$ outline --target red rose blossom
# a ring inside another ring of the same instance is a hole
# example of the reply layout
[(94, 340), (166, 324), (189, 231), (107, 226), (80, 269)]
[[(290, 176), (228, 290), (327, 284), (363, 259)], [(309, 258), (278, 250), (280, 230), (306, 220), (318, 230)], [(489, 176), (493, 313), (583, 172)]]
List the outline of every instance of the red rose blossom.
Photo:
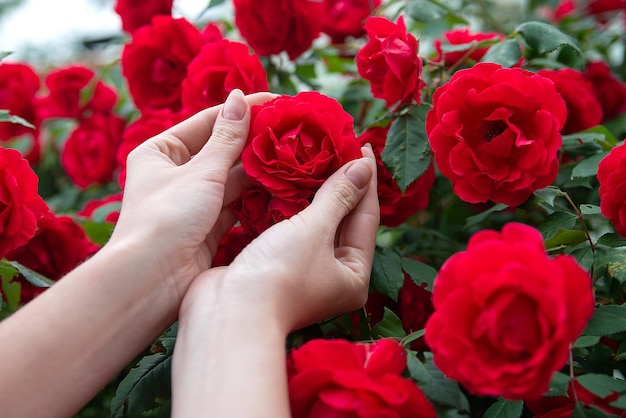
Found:
[(406, 189), (403, 194), (389, 170), (382, 161), (381, 155), (384, 149), (389, 128), (372, 127), (358, 137), (362, 145), (370, 144), (376, 157), (378, 184), (377, 188), (380, 207), (380, 224), (387, 226), (397, 226), (404, 222), (412, 215), (419, 211), (427, 208), (429, 201), (429, 193), (435, 181), (435, 172), (433, 164), (429, 165), (428, 169)]
[[(48, 89), (48, 94), (38, 100), (38, 107), (40, 115), (43, 119), (52, 118), (78, 118), (89, 115), (86, 111), (109, 112), (113, 109), (117, 100), (117, 93), (110, 87), (104, 84), (101, 80), (97, 80), (94, 71), (81, 65), (71, 65), (51, 72), (46, 76), (46, 85)], [(86, 95), (89, 100), (84, 100)]]
[(416, 418), (437, 417), (434, 408), (414, 382), (400, 375), (406, 367), (406, 353), (403, 347), (393, 340), (383, 339), (370, 344), (357, 344), (342, 340), (319, 340), (312, 340), (289, 352), (288, 361), (288, 380), (291, 409), (293, 418), (318, 417), (381, 417)]
[(603, 111), (601, 105), (596, 98), (592, 85), (583, 77), (582, 73), (570, 68), (565, 68), (557, 70), (544, 69), (536, 73), (552, 80), (557, 90), (562, 96), (565, 101), (567, 109), (567, 118), (564, 126), (561, 131), (564, 135), (578, 132), (595, 126), (601, 123), (603, 116)]
[(125, 122), (124, 120), (111, 114), (107, 115), (96, 114), (81, 121), (80, 125), (74, 129), (65, 143), (61, 152), (61, 163), (67, 174), (78, 187), (85, 188), (93, 184), (103, 184), (112, 180), (113, 173), (117, 167), (116, 156), (117, 147), (120, 141)]
[(365, 34), (363, 26), (365, 19), (381, 4), (381, 0), (325, 0), (325, 10), (322, 22), (321, 31), (329, 35), (333, 44), (339, 44), (344, 42), (347, 37), (359, 37)]
[(276, 54), (285, 51), (293, 61), (311, 47), (314, 40), (319, 36), (324, 8), (324, 2), (316, 0), (234, 0), (235, 23), (241, 35), (257, 54), (264, 56)]
[(600, 186), (599, 188), (600, 206), (603, 215), (610, 220), (617, 233), (626, 237), (626, 147), (623, 142), (621, 144), (611, 149), (608, 155), (601, 160), (598, 166), (597, 177)]
[(128, 33), (132, 33), (137, 28), (150, 24), (152, 17), (158, 15), (162, 15), (171, 16), (172, 10), (173, 0), (117, 0), (114, 9), (121, 19), (123, 30)]
[(465, 50), (444, 52), (442, 46), (444, 43), (448, 45), (456, 45), (469, 44), (473, 42), (480, 42), (488, 40), (502, 40), (506, 37), (502, 34), (494, 32), (482, 32), (474, 33), (470, 32), (469, 28), (460, 28), (443, 32), (444, 41), (438, 38), (434, 42), (434, 46), (437, 54), (432, 62), (441, 62), (443, 60), (446, 66), (455, 65), (470, 60), (476, 62), (480, 61), (487, 52), (490, 47), (475, 48), (472, 52), (468, 54), (470, 47)]
[(467, 202), (476, 203), (488, 200), (513, 206), (521, 205), (534, 191), (550, 184), (557, 177), (559, 165), (557, 153), (562, 143), (560, 131), (567, 116), (565, 102), (549, 79), (518, 68), (505, 68), (493, 63), (479, 63), (470, 68), (457, 71), (447, 83), (437, 89), (433, 96), (433, 108), (427, 113), (426, 130), (438, 169), (452, 182), (454, 193)]
[(612, 12), (626, 11), (626, 0), (590, 0), (585, 5), (585, 9), (589, 14), (596, 15), (600, 15)]
[(223, 103), (231, 91), (239, 88), (244, 94), (248, 94), (268, 90), (267, 74), (257, 55), (251, 55), (247, 46), (238, 42), (224, 39), (220, 41), (205, 44), (199, 53), (187, 67), (187, 76), (182, 83), (182, 104), (186, 113), (194, 113), (208, 107)]
[(124, 46), (121, 58), (122, 75), (127, 79), (129, 91), (135, 104), (140, 110), (150, 109), (168, 108), (176, 112), (181, 109), (181, 85), (187, 74), (187, 66), (196, 57), (205, 41), (202, 34), (188, 21), (183, 18), (174, 18), (167, 16), (155, 16), (150, 25), (141, 27), (133, 32), (132, 40)]
[(573, 256), (565, 255), (549, 258), (545, 250), (540, 232), (529, 226), (518, 223), (507, 223), (500, 232), (489, 230), (479, 231), (470, 238), (466, 250), (452, 255), (442, 266), (434, 283), (433, 300), (435, 311), (426, 324), (426, 341), (433, 354), (435, 363), (442, 372), (478, 396), (502, 396), (508, 399), (527, 399), (540, 397), (548, 390), (552, 374), (566, 364), (570, 344), (579, 336), (593, 312), (594, 298), (589, 274), (577, 265)]
[(254, 236), (251, 236), (242, 226), (233, 226), (221, 239), (218, 245), (215, 255), (211, 264), (212, 267), (223, 266), (229, 265), (244, 248), (253, 240)]
[(597, 100), (601, 104), (603, 111), (603, 121), (611, 119), (623, 113), (626, 109), (626, 84), (624, 83), (613, 74), (609, 66), (604, 61), (592, 61), (587, 64), (583, 74), (585, 78), (592, 84)]
[[(37, 231), (33, 238), (24, 246), (10, 252), (6, 255), (7, 259), (16, 261), (49, 279), (56, 281), (60, 279), (88, 257), (92, 255), (97, 251), (98, 247), (89, 240), (81, 226), (68, 216), (56, 216), (49, 212), (37, 221)], [(21, 276), (18, 280), (21, 284), (21, 302), (26, 303), (44, 291), (47, 288), (34, 286)]]
[(407, 31), (402, 15), (396, 24), (384, 17), (372, 16), (367, 19), (365, 26), (369, 40), (356, 55), (356, 64), (359, 75), (369, 82), (372, 95), (376, 98), (383, 99), (388, 109), (398, 103), (403, 104), (414, 102), (419, 104), (421, 100), (420, 95), (421, 90), (425, 83), (421, 80), (422, 68), (422, 61), (417, 54), (419, 45), (417, 39)]
[(355, 136), (353, 125), (353, 119), (336, 100), (316, 92), (302, 92), (294, 96), (283, 95), (261, 105), (253, 106), (251, 110), (251, 121), (247, 144), (242, 153), (242, 164), (249, 176), (277, 197), (293, 201), (310, 198), (328, 177), (347, 162), (361, 157), (360, 145)]
[(35, 234), (38, 219), (48, 211), (48, 206), (38, 193), (38, 177), (27, 162), (17, 150), (0, 147), (0, 258), (4, 257), (8, 252), (26, 244)]

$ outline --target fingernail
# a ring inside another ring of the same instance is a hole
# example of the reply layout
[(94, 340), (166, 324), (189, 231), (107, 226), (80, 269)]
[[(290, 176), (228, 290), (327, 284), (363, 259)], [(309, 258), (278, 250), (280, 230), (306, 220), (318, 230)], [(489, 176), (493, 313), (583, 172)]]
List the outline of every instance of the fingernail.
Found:
[(227, 98), (224, 104), (222, 115), (224, 119), (236, 121), (241, 120), (244, 116), (247, 108), (243, 92), (238, 89), (233, 89)]
[(354, 161), (348, 168), (344, 175), (359, 189), (365, 188), (370, 181), (372, 174), (372, 170), (369, 163), (364, 159), (360, 159)]

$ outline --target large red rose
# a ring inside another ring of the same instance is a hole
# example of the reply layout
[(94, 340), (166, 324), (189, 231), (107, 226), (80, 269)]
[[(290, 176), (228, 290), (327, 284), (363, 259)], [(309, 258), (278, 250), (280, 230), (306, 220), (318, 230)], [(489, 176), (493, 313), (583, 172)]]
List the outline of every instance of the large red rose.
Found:
[(257, 55), (250, 55), (248, 47), (242, 43), (224, 39), (219, 41), (205, 44), (198, 55), (192, 60), (187, 69), (187, 76), (182, 83), (182, 104), (186, 113), (194, 113), (208, 107), (223, 103), (232, 90), (239, 89), (246, 94), (268, 90), (267, 74)]
[(587, 64), (583, 74), (585, 78), (592, 84), (597, 100), (602, 106), (604, 116), (603, 121), (611, 119), (623, 113), (626, 109), (626, 84), (624, 83), (613, 74), (609, 66), (604, 61), (592, 61)]
[(470, 32), (469, 28), (460, 28), (443, 32), (444, 41), (439, 38), (435, 39), (434, 46), (437, 54), (433, 60), (435, 62), (444, 62), (446, 66), (457, 65), (469, 60), (476, 62), (480, 61), (487, 52), (490, 47), (474, 48), (471, 52), (469, 45), (467, 49), (444, 52), (441, 45), (460, 45), (489, 40), (495, 41), (504, 39), (505, 35), (495, 32), (480, 32), (474, 33)]
[(603, 215), (610, 220), (617, 233), (626, 237), (626, 147), (623, 143), (618, 146), (612, 148), (608, 155), (601, 160), (598, 167), (597, 178), (600, 186), (599, 188), (600, 206)]
[(325, 10), (322, 22), (322, 32), (329, 35), (333, 44), (339, 44), (344, 42), (347, 37), (359, 37), (365, 34), (363, 24), (367, 17), (381, 4), (381, 0), (325, 0)]
[(396, 24), (384, 17), (372, 16), (367, 19), (365, 27), (369, 40), (356, 55), (356, 64), (359, 75), (369, 82), (372, 95), (376, 98), (383, 99), (389, 109), (398, 103), (402, 104), (414, 102), (419, 104), (421, 100), (420, 95), (421, 90), (425, 83), (421, 80), (422, 70), (422, 61), (417, 54), (419, 46), (417, 39), (407, 31), (402, 15)]
[(38, 193), (38, 177), (27, 162), (17, 150), (0, 147), (0, 258), (4, 257), (7, 253), (27, 243), (35, 234), (37, 226), (37, 219), (48, 212), (48, 206)]
[(40, 120), (37, 110), (36, 95), (40, 87), (39, 77), (35, 71), (30, 65), (22, 63), (0, 63), (0, 109), (8, 110), (10, 114), (20, 117), (35, 126), (35, 129), (15, 123), (0, 123), (0, 141), (6, 143), (19, 139), (26, 139), (30, 144), (30, 150), (24, 155), (32, 163), (38, 163), (40, 156), (40, 146), (39, 142)]
[(316, 92), (302, 92), (294, 96), (283, 95), (261, 105), (253, 106), (251, 110), (251, 122), (247, 145), (242, 154), (242, 164), (249, 176), (275, 196), (293, 201), (310, 198), (330, 175), (347, 162), (361, 157), (360, 145), (354, 133), (353, 119), (336, 100)]
[(562, 143), (560, 131), (567, 116), (565, 102), (550, 80), (536, 74), (516, 68), (505, 68), (493, 63), (479, 63), (470, 68), (456, 72), (447, 83), (436, 90), (433, 96), (433, 107), (427, 114), (426, 129), (437, 166), (443, 175), (451, 181), (455, 192), (462, 200), (472, 203), (484, 202), (488, 200), (513, 206), (521, 205), (535, 190), (545, 187), (555, 180), (559, 166), (557, 153)]
[(507, 223), (500, 232), (489, 230), (479, 231), (470, 238), (466, 250), (455, 254), (444, 263), (434, 283), (433, 300), (435, 311), (426, 324), (426, 341), (433, 354), (435, 363), (442, 372), (475, 394), (483, 396), (502, 396), (508, 399), (528, 399), (541, 397), (548, 389), (553, 372), (564, 366), (568, 357), (570, 344), (579, 336), (593, 312), (594, 300), (590, 275), (577, 265), (573, 257), (566, 255), (549, 258), (545, 250), (541, 233), (532, 227), (517, 223)]
[(196, 57), (205, 41), (204, 37), (190, 22), (183, 18), (175, 18), (168, 16), (155, 16), (150, 25), (143, 26), (133, 32), (131, 41), (124, 46), (121, 58), (122, 73), (127, 80), (129, 91), (135, 104), (139, 110), (168, 108), (176, 112), (181, 110), (181, 85), (187, 74), (187, 66)]
[(288, 381), (292, 416), (296, 418), (349, 417), (407, 417), (415, 418), (436, 416), (434, 408), (414, 382), (401, 376), (406, 366), (406, 353), (403, 347), (393, 340), (383, 339), (370, 344), (357, 344), (342, 340), (320, 340), (310, 341), (290, 352), (288, 358)]
[(116, 104), (117, 94), (114, 89), (106, 85), (102, 81), (97, 79), (93, 70), (81, 65), (72, 65), (52, 71), (48, 74), (45, 81), (49, 92), (38, 100), (38, 110), (42, 119), (53, 118), (77, 118), (89, 116), (89, 111), (110, 112)]
[(93, 184), (104, 184), (112, 180), (113, 174), (117, 166), (116, 153), (125, 124), (124, 120), (112, 114), (95, 114), (80, 123), (72, 132), (63, 146), (60, 159), (63, 168), (74, 184), (81, 188), (85, 188)]
[[(52, 280), (57, 281), (98, 250), (98, 247), (89, 240), (81, 226), (68, 216), (56, 216), (50, 212), (38, 220), (36, 234), (26, 245), (10, 252), (6, 255), (7, 259), (16, 261), (32, 270)], [(26, 303), (44, 291), (47, 288), (37, 287), (31, 284), (21, 276), (18, 280), (21, 284), (21, 302)]]
[(324, 12), (324, 2), (316, 0), (234, 0), (235, 18), (235, 23), (241, 35), (257, 54), (264, 56), (276, 54), (285, 51), (293, 61), (309, 48), (320, 33), (322, 17)]
[(358, 138), (363, 145), (369, 143), (372, 147), (377, 161), (378, 194), (380, 207), (380, 224), (387, 226), (397, 226), (404, 222), (412, 215), (419, 211), (427, 208), (429, 201), (429, 193), (435, 181), (435, 167), (431, 164), (426, 171), (407, 188), (403, 194), (389, 170), (382, 161), (381, 155), (384, 149), (389, 128), (372, 127), (365, 132)]
[(158, 15), (162, 15), (171, 16), (172, 10), (173, 0), (117, 0), (114, 9), (121, 19), (123, 30), (128, 33), (132, 33), (137, 28), (150, 24), (152, 17)]
[(544, 69), (536, 73), (552, 80), (557, 90), (562, 96), (565, 101), (567, 109), (567, 118), (564, 126), (561, 131), (564, 135), (578, 132), (595, 126), (601, 123), (603, 116), (602, 106), (596, 98), (592, 84), (586, 80), (581, 72), (570, 68), (565, 68), (557, 70)]

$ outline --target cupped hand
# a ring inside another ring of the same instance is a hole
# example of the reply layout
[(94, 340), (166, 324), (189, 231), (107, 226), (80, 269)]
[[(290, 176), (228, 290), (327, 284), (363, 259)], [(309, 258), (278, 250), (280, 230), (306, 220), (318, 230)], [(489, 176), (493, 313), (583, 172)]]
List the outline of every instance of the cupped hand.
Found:
[(210, 267), (212, 258), (220, 238), (235, 222), (234, 215), (224, 208), (238, 197), (247, 184), (247, 178), (240, 165), (236, 165), (247, 138), (250, 116), (249, 106), (262, 103), (276, 96), (269, 93), (258, 93), (244, 97), (240, 90), (234, 90), (224, 104), (207, 109), (143, 143), (130, 153), (127, 162), (127, 176), (121, 213), (110, 243), (124, 243), (132, 251), (138, 252), (154, 266), (160, 278), (174, 281), (181, 297), (192, 279), (200, 273)]

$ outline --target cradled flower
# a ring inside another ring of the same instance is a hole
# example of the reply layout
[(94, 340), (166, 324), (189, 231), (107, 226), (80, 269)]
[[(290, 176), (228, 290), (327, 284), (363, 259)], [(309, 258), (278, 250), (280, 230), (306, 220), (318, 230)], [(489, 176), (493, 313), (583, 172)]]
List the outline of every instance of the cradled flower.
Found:
[(293, 61), (311, 47), (312, 43), (320, 34), (322, 18), (324, 11), (324, 0), (234, 0), (235, 23), (241, 35), (256, 53), (263, 56), (273, 55), (285, 51)]
[(557, 90), (562, 96), (565, 101), (567, 109), (567, 118), (564, 126), (561, 131), (564, 135), (578, 132), (595, 126), (601, 123), (603, 116), (602, 106), (596, 98), (592, 85), (584, 77), (581, 72), (570, 68), (565, 68), (557, 70), (544, 69), (536, 73), (542, 76), (548, 78), (553, 81)]
[(603, 111), (603, 121), (611, 119), (621, 114), (626, 111), (626, 84), (614, 75), (609, 66), (603, 61), (590, 61), (587, 65), (584, 71), (584, 77), (592, 84), (597, 100), (601, 104)]
[(443, 32), (443, 40), (438, 38), (434, 40), (434, 45), (437, 55), (433, 60), (435, 62), (440, 62), (443, 60), (446, 66), (458, 64), (470, 60), (476, 62), (480, 61), (487, 52), (489, 47), (476, 48), (471, 51), (469, 46), (466, 50), (443, 52), (442, 45), (460, 45), (489, 40), (495, 41), (504, 39), (505, 35), (495, 32), (480, 32), (474, 33), (470, 32), (469, 28), (459, 28)]
[(158, 15), (162, 15), (171, 16), (172, 10), (173, 0), (117, 0), (114, 9), (121, 19), (123, 30), (128, 33), (132, 33), (137, 28), (150, 24), (152, 17)]
[(333, 44), (339, 44), (344, 42), (347, 37), (359, 37), (365, 34), (363, 24), (367, 17), (381, 4), (381, 0), (325, 0), (325, 12), (323, 18), (322, 31), (330, 36)]
[(121, 61), (122, 74), (126, 78), (130, 94), (138, 110), (168, 108), (176, 112), (181, 109), (181, 85), (187, 74), (187, 66), (197, 55), (206, 40), (203, 36), (190, 22), (183, 18), (174, 18), (170, 16), (155, 16), (150, 25), (143, 26), (133, 32), (131, 41), (125, 45), (122, 52)]
[(479, 231), (470, 238), (466, 250), (455, 254), (444, 263), (434, 283), (433, 300), (435, 311), (426, 325), (426, 342), (432, 351), (435, 363), (444, 374), (457, 381), (471, 392), (481, 396), (500, 396), (510, 399), (528, 399), (541, 397), (548, 389), (553, 372), (564, 366), (568, 358), (569, 346), (581, 333), (593, 312), (594, 300), (590, 275), (577, 265), (573, 257), (566, 255), (549, 258), (544, 248), (542, 236), (535, 228), (519, 223), (507, 223), (500, 232), (489, 230)]
[(388, 417), (407, 418), (436, 417), (435, 410), (414, 382), (401, 376), (406, 366), (406, 353), (403, 347), (393, 340), (383, 339), (370, 344), (357, 344), (342, 340), (311, 340), (300, 347), (290, 351), (288, 358), (288, 381), (292, 416), (296, 418), (321, 417)]
[(95, 114), (84, 120), (74, 129), (65, 143), (61, 152), (61, 165), (74, 184), (80, 188), (85, 188), (94, 184), (104, 184), (112, 180), (113, 174), (117, 166), (116, 153), (125, 124), (124, 120), (112, 114)]
[[(98, 247), (89, 240), (81, 226), (72, 218), (68, 216), (57, 216), (49, 212), (39, 219), (37, 223), (37, 231), (33, 238), (25, 245), (8, 253), (6, 258), (17, 262), (53, 281), (57, 281), (98, 250)], [(21, 284), (21, 302), (26, 303), (44, 291), (46, 288), (33, 286), (25, 278), (21, 277), (17, 279)]]
[(80, 65), (72, 65), (52, 71), (48, 74), (45, 81), (48, 91), (46, 95), (38, 99), (38, 110), (42, 119), (55, 118), (77, 118), (88, 116), (88, 111), (105, 112), (110, 112), (115, 106), (117, 99), (117, 94), (114, 89), (104, 84), (101, 80), (97, 80), (95, 72), (91, 69)]
[(248, 47), (242, 43), (224, 39), (218, 41), (205, 44), (197, 56), (192, 60), (187, 69), (187, 76), (182, 83), (182, 104), (186, 113), (194, 113), (208, 107), (223, 103), (230, 92), (235, 89), (240, 89), (244, 94), (248, 94), (268, 90), (267, 74), (258, 57), (250, 54)]
[(0, 258), (4, 257), (8, 252), (26, 244), (35, 234), (37, 226), (37, 220), (48, 211), (48, 206), (38, 193), (38, 177), (27, 162), (17, 150), (0, 147)]
[(210, 267), (225, 266), (230, 264), (236, 257), (256, 236), (251, 235), (241, 226), (232, 226), (232, 228), (221, 238)]
[(362, 157), (360, 145), (354, 133), (353, 119), (336, 100), (316, 92), (302, 92), (294, 96), (282, 95), (261, 105), (253, 106), (251, 110), (251, 121), (247, 144), (242, 153), (242, 163), (245, 170), (255, 183), (261, 185), (276, 197), (292, 201), (310, 198), (328, 177), (347, 162)]
[(484, 202), (488, 200), (513, 206), (521, 205), (535, 190), (545, 187), (555, 180), (559, 166), (557, 153), (562, 143), (560, 131), (564, 124), (567, 114), (565, 102), (551, 81), (534, 73), (517, 68), (504, 68), (494, 63), (479, 63), (470, 68), (456, 72), (447, 83), (437, 89), (433, 96), (433, 106), (426, 117), (426, 130), (438, 169), (452, 182), (455, 194), (465, 201), (472, 203)]
[(384, 149), (389, 128), (372, 127), (365, 132), (359, 137), (361, 144), (370, 144), (376, 157), (377, 166), (378, 190), (380, 209), (380, 224), (387, 226), (397, 226), (404, 222), (412, 215), (419, 211), (427, 208), (429, 201), (429, 193), (435, 181), (435, 172), (433, 164), (402, 193), (389, 170), (382, 161), (381, 155)]
[(626, 237), (626, 147), (623, 143), (618, 146), (612, 148), (608, 155), (601, 160), (598, 167), (597, 177), (600, 186), (599, 188), (600, 206), (603, 215), (610, 220), (617, 233)]
[(413, 102), (419, 104), (421, 100), (420, 95), (422, 87), (426, 84), (422, 81), (422, 59), (417, 55), (419, 43), (415, 37), (407, 31), (402, 15), (396, 24), (384, 17), (373, 16), (366, 19), (365, 28), (369, 40), (356, 55), (356, 64), (359, 75), (370, 83), (370, 87), (373, 97), (383, 99), (388, 109), (397, 104), (407, 104)]

